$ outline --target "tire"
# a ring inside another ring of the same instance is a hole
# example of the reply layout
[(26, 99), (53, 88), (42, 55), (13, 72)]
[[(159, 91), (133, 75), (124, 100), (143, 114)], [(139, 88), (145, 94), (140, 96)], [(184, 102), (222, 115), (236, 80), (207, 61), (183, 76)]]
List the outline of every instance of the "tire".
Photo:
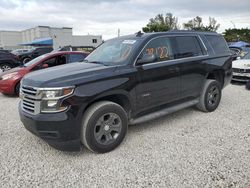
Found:
[(24, 58), (23, 60), (23, 64), (29, 63), (28, 62), (32, 59), (29, 58)]
[(1, 68), (3, 72), (10, 70), (12, 68), (10, 64), (6, 63), (2, 63), (1, 65), (0, 63), (0, 70)]
[(18, 85), (15, 86), (15, 95), (19, 96), (20, 90), (20, 82), (16, 84)]
[(128, 120), (127, 115), (124, 109), (119, 105), (115, 103), (108, 101), (101, 101), (94, 104), (88, 108), (84, 115), (82, 120), (81, 135), (81, 141), (85, 147), (94, 152), (99, 153), (105, 153), (110, 151), (116, 148), (123, 140), (127, 132), (128, 126)]
[(250, 90), (250, 82), (249, 80), (246, 84), (246, 89), (249, 90)]
[(219, 105), (221, 98), (221, 85), (218, 81), (214, 80), (206, 80), (205, 84), (201, 93), (200, 100), (199, 98), (199, 102), (196, 106), (200, 111), (207, 112), (211, 112), (215, 110)]

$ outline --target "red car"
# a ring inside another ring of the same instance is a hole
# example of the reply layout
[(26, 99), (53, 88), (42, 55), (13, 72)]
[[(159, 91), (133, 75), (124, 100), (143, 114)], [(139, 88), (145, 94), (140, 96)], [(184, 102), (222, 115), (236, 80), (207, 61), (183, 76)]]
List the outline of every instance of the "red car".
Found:
[(59, 52), (54, 52), (50, 53), (40, 56), (21, 66), (2, 73), (0, 73), (0, 92), (4, 94), (14, 94), (18, 95), (19, 94), (20, 82), (23, 77), (30, 72), (56, 66), (61, 65), (68, 63), (79, 62), (83, 61), (88, 54), (87, 53), (72, 51), (61, 51)]

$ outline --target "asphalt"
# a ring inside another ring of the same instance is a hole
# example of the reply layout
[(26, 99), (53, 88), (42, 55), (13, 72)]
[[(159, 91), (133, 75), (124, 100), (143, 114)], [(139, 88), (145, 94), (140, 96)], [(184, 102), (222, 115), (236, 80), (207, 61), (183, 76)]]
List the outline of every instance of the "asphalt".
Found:
[(146, 123), (130, 126), (126, 139), (119, 147), (110, 153), (102, 154), (95, 154), (85, 149), (80, 152), (62, 152), (54, 149), (38, 138), (26, 131), (19, 119), (17, 110), (18, 98), (0, 95), (0, 187), (97, 187), (193, 187), (250, 187), (250, 91), (245, 90), (244, 86), (230, 85), (223, 92), (221, 104), (215, 112), (209, 113), (204, 113), (193, 108), (189, 108), (156, 120)]

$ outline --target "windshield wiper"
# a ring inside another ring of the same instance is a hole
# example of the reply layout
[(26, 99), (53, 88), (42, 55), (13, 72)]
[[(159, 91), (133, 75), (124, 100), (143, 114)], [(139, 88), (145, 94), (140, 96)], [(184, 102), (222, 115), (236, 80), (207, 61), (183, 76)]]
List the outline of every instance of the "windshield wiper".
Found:
[(92, 61), (84, 60), (81, 62), (87, 63), (100, 64), (106, 66), (108, 66), (108, 64), (103, 63), (105, 62), (96, 61)]

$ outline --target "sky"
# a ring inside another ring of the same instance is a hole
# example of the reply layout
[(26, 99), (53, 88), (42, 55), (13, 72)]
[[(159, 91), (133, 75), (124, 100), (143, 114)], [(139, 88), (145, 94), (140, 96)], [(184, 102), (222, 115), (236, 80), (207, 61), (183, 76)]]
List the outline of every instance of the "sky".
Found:
[(89, 34), (98, 35), (102, 35), (104, 40), (105, 39), (116, 37), (119, 27), (121, 35), (124, 35), (134, 33), (140, 30), (148, 23), (149, 19), (160, 13), (165, 14), (169, 12), (178, 17), (179, 23), (181, 25), (196, 16), (201, 16), (206, 24), (209, 17), (214, 17), (221, 25), (218, 32), (222, 33), (226, 28), (250, 28), (250, 0), (164, 0), (0, 0), (0, 30), (21, 30), (31, 28), (40, 25), (44, 25), (54, 27), (72, 27), (74, 35), (84, 35)]

